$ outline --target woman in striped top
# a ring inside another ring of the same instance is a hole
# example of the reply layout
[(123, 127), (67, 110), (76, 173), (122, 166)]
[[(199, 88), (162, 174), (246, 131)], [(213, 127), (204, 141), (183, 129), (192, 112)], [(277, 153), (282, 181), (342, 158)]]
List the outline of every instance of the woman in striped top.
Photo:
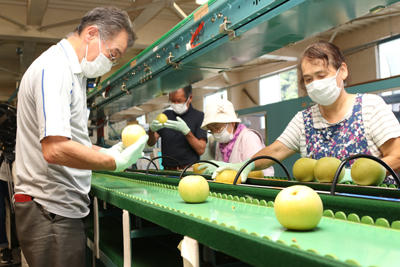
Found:
[[(253, 157), (268, 155), (282, 160), (296, 153), (300, 153), (302, 157), (307, 157), (317, 159), (328, 156), (343, 159), (351, 155), (362, 153), (379, 157), (395, 170), (400, 171), (400, 125), (390, 108), (380, 96), (369, 94), (349, 94), (344, 89), (344, 82), (348, 76), (348, 69), (341, 51), (331, 43), (321, 41), (312, 44), (305, 50), (298, 64), (298, 77), (299, 91), (307, 94), (316, 104), (296, 114), (284, 131), (273, 143), (257, 152)], [(247, 174), (254, 169), (263, 169), (270, 166), (275, 162), (268, 160), (258, 160), (254, 163), (249, 165), (242, 174), (242, 183), (246, 180)], [(244, 163), (239, 163), (221, 167), (215, 172), (214, 176), (224, 169), (239, 169)]]

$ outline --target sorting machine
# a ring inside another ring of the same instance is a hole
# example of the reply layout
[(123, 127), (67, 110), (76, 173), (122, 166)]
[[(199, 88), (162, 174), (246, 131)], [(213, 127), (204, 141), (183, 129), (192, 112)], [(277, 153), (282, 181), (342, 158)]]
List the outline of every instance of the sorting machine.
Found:
[[(206, 202), (199, 204), (186, 204), (179, 196), (177, 187), (181, 173), (170, 171), (134, 171), (121, 173), (103, 172), (94, 172), (92, 178), (93, 216), (93, 234), (88, 242), (96, 258), (103, 258), (109, 265), (131, 266), (132, 214), (158, 225), (171, 232), (190, 237), (205, 245), (234, 257), (245, 263), (257, 266), (397, 266), (400, 253), (400, 193), (397, 187), (366, 187), (349, 184), (338, 184), (333, 196), (330, 184), (296, 182), (278, 172), (278, 177), (268, 177), (264, 179), (248, 179), (245, 185), (219, 184), (209, 180), (210, 194)], [(399, 1), (391, 0), (240, 0), (211, 0), (194, 12), (152, 45), (87, 94), (88, 103), (92, 110), (92, 119), (100, 120), (126, 108), (141, 104), (160, 95), (212, 76), (221, 71), (236, 67), (257, 57), (388, 6)], [(281, 189), (294, 184), (306, 184), (318, 191), (324, 205), (324, 215), (318, 227), (312, 231), (300, 232), (285, 230), (274, 217), (273, 200)], [(113, 230), (101, 226), (109, 204), (122, 211), (122, 225), (113, 225), (113, 229), (122, 228), (124, 237), (120, 254), (115, 253), (115, 247), (103, 238)], [(298, 109), (303, 109), (303, 98), (286, 102), (292, 106), (295, 101)], [(287, 114), (288, 118), (276, 117), (283, 126), (292, 115)], [(362, 87), (364, 91), (372, 91), (379, 88), (370, 88)], [(398, 82), (398, 77), (385, 82)], [(241, 112), (246, 115), (256, 109)]]
[(108, 116), (125, 109), (142, 104), (156, 97), (182, 87), (216, 75), (221, 72), (240, 66), (253, 59), (338, 26), (360, 17), (376, 12), (399, 1), (396, 0), (250, 0), (209, 0), (163, 36), (127, 63), (105, 80), (88, 92), (87, 97), (88, 105), (91, 109), (91, 118), (95, 120), (101, 120)]
[[(400, 192), (396, 186), (384, 187), (369, 187), (350, 184), (337, 184), (335, 196), (330, 193), (331, 185), (314, 182), (302, 183), (286, 178), (267, 177), (263, 179), (249, 178), (246, 184), (234, 185), (216, 183), (210, 180), (210, 194), (206, 202), (197, 204), (189, 204), (184, 202), (179, 195), (177, 187), (181, 173), (172, 171), (136, 171), (120, 173), (98, 172), (93, 174), (91, 195), (95, 198), (95, 203), (100, 200), (124, 210), (124, 266), (130, 266), (130, 242), (131, 232), (128, 213), (134, 214), (182, 236), (188, 236), (207, 246), (236, 258), (243, 262), (256, 266), (347, 266), (351, 265), (368, 266), (398, 266), (398, 259), (400, 255)], [(319, 193), (324, 205), (324, 216), (316, 229), (304, 232), (287, 230), (280, 225), (274, 216), (273, 201), (281, 189), (294, 184), (305, 184), (313, 188)], [(100, 242), (95, 247), (107, 249), (107, 245)], [(101, 240), (101, 228), (99, 234), (94, 239)]]

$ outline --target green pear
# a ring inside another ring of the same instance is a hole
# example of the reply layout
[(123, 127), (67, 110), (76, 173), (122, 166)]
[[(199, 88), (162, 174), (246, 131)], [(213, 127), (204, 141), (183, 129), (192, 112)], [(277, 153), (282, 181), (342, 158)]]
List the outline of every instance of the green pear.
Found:
[(356, 184), (363, 185), (378, 185), (382, 183), (386, 175), (386, 169), (379, 163), (373, 160), (366, 158), (359, 158), (352, 164), (351, 169), (351, 175), (352, 179)]
[(309, 158), (300, 158), (294, 163), (292, 171), (293, 171), (293, 175), (295, 179), (302, 182), (306, 182), (313, 181), (314, 179), (314, 168), (317, 161), (317, 160)]
[[(339, 159), (332, 157), (324, 157), (320, 159), (318, 159), (314, 169), (314, 177), (320, 182), (325, 182), (330, 183), (334, 180), (334, 176), (341, 162)], [(340, 182), (343, 178), (345, 174), (345, 172), (344, 168), (343, 168), (339, 176), (338, 182)]]

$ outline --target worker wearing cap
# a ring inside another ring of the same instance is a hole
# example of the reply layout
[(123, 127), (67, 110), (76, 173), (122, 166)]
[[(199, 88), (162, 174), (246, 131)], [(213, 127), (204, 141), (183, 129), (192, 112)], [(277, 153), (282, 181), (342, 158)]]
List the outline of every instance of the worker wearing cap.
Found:
[[(254, 154), (264, 147), (265, 147), (262, 136), (255, 130), (247, 128), (244, 124), (240, 123), (240, 119), (236, 115), (234, 108), (231, 102), (227, 100), (215, 99), (207, 103), (205, 110), (205, 116), (201, 127), (210, 131), (217, 142), (215, 158), (217, 161), (229, 163), (236, 163), (249, 160)], [(205, 173), (211, 173), (216, 169), (213, 165), (205, 164), (198, 169), (205, 169)], [(274, 176), (274, 171), (273, 167), (270, 167), (264, 171), (264, 176)]]

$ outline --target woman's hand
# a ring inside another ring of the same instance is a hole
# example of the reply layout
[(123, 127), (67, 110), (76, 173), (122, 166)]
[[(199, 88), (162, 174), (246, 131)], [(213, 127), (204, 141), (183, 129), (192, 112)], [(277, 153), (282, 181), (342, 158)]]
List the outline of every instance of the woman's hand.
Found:
[[(202, 173), (206, 175), (210, 175), (214, 173), (217, 168), (217, 167), (211, 164), (207, 163), (198, 163), (201, 165), (198, 168), (199, 171), (203, 171)], [(220, 167), (224, 166), (229, 163), (226, 163), (221, 161), (209, 160), (214, 163)]]
[[(240, 169), (246, 162), (241, 162), (239, 163), (225, 163), (225, 165), (220, 167), (216, 169), (212, 176), (212, 179), (216, 180), (215, 179), (219, 173), (220, 173), (225, 170), (231, 169), (232, 170), (239, 171)], [(254, 170), (255, 165), (254, 162), (252, 162), (242, 171), (240, 175), (242, 184), (243, 183), (245, 183), (247, 179), (249, 173)]]

